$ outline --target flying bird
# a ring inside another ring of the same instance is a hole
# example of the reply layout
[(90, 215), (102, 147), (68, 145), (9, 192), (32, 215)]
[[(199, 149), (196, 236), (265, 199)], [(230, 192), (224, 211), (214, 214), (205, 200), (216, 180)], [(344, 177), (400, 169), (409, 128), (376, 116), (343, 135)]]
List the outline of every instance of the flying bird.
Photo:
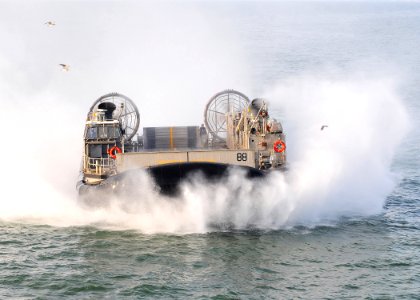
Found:
[(70, 70), (70, 66), (66, 64), (59, 64), (62, 68), (62, 70), (67, 72), (68, 71)]
[(52, 21), (48, 21), (44, 23), (46, 25), (50, 27), (57, 25), (56, 24), (56, 23)]
[(323, 129), (329, 126), (328, 125), (322, 125), (321, 128), (321, 130), (325, 130)]

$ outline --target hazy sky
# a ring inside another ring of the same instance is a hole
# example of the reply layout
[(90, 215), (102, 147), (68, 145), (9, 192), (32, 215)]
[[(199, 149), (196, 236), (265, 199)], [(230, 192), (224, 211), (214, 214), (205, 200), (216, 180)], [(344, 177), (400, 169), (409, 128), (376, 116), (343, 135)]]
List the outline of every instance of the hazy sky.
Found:
[[(202, 122), (202, 114), (206, 101), (215, 93), (226, 88), (249, 89), (249, 80), (244, 51), (229, 26), (229, 20), (217, 18), (204, 8), (191, 3), (177, 2), (151, 3), (131, 1), (106, 2), (102, 1), (27, 1), (17, 2), (0, 2), (0, 73), (3, 93), (10, 93), (23, 102), (38, 95), (51, 98), (56, 104), (70, 101), (83, 111), (83, 117), (93, 101), (101, 95), (111, 92), (120, 92), (132, 98), (139, 106), (144, 126), (197, 124)], [(70, 64), (71, 72), (62, 72), (59, 63)], [(43, 23), (53, 20), (57, 26), (49, 27)]]

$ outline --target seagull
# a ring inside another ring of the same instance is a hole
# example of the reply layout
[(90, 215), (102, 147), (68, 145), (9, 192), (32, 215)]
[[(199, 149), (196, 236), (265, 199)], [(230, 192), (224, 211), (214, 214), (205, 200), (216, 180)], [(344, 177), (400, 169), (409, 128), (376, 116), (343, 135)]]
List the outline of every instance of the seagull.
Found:
[(322, 125), (321, 128), (321, 130), (325, 130), (323, 129), (329, 126), (328, 125)]
[(44, 23), (46, 25), (50, 27), (57, 25), (56, 24), (56, 23), (52, 21), (48, 21)]
[(67, 72), (68, 71), (70, 70), (70, 66), (66, 64), (59, 64), (62, 68), (62, 70)]

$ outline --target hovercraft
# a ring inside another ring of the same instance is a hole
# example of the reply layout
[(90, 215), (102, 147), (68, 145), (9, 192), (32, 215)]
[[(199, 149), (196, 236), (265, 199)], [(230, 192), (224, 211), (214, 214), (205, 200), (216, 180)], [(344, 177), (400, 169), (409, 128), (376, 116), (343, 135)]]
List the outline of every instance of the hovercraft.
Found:
[(247, 177), (255, 178), (263, 176), (269, 171), (284, 169), (286, 164), (286, 148), (285, 137), (281, 123), (269, 115), (266, 100), (258, 98), (251, 101), (243, 94), (234, 90), (226, 90), (213, 95), (205, 106), (204, 123), (200, 126), (142, 127), (142, 135), (138, 134), (140, 126), (140, 116), (138, 108), (130, 98), (118, 93), (107, 94), (96, 100), (90, 108), (85, 125), (81, 178), (77, 186), (80, 195), (94, 194), (100, 191), (113, 192), (116, 186), (124, 187), (123, 181), (137, 170), (146, 171), (153, 179), (154, 185), (162, 193), (176, 195), (177, 188), (182, 181), (197, 173), (209, 180), (220, 180), (235, 168), (242, 169)]

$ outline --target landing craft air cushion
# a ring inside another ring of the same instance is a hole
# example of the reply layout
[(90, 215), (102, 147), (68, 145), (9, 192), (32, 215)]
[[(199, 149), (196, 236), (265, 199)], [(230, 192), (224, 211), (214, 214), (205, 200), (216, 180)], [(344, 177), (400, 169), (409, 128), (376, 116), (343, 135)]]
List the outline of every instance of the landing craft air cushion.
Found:
[(134, 102), (124, 95), (116, 93), (106, 94), (94, 102), (89, 111), (85, 125), (83, 159), (80, 181), (77, 186), (80, 195), (85, 195), (102, 190), (113, 190), (128, 175), (139, 169), (146, 170), (153, 178), (156, 186), (162, 193), (175, 194), (180, 182), (198, 172), (210, 180), (219, 180), (232, 169), (238, 168), (244, 170), (248, 177), (261, 177), (269, 171), (284, 169), (286, 164), (286, 148), (285, 137), (281, 123), (269, 116), (267, 104), (264, 100), (258, 98), (251, 101), (243, 94), (234, 90), (225, 90), (214, 95), (207, 103), (204, 114), (204, 123), (200, 126), (154, 127), (144, 127), (142, 136), (138, 134), (140, 123), (140, 114)]

